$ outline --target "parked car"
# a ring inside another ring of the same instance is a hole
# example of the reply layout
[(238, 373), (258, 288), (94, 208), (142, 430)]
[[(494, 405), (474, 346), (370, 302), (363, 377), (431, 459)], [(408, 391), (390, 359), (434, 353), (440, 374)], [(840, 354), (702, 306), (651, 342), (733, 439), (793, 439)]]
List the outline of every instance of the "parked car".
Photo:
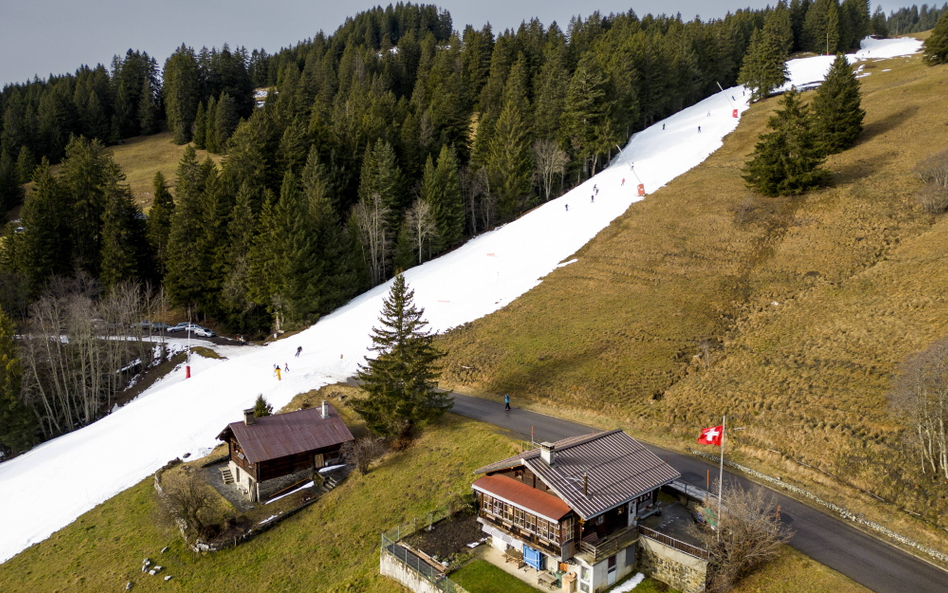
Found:
[(185, 331), (194, 332), (198, 329), (205, 329), (201, 326), (190, 322), (182, 322), (172, 326), (168, 327), (166, 331), (172, 333), (181, 331)]
[(216, 336), (215, 332), (207, 328), (201, 327), (199, 326), (193, 329), (193, 333), (197, 336), (204, 337), (214, 337)]

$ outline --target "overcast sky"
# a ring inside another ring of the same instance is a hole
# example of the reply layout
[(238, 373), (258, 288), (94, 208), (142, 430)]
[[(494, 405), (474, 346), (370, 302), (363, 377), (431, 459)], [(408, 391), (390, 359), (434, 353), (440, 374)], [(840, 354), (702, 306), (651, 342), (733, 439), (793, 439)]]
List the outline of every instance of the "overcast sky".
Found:
[[(182, 42), (195, 48), (218, 46), (228, 43), (231, 47), (264, 48), (270, 53), (312, 36), (321, 30), (332, 34), (347, 17), (386, 2), (355, 0), (85, 0), (0, 0), (0, 86), (12, 82), (23, 82), (38, 74), (42, 79), (51, 74), (72, 73), (81, 65), (110, 64), (113, 55), (123, 54), (130, 48), (148, 52), (163, 66), (164, 61)], [(545, 26), (556, 20), (564, 29), (573, 15), (587, 16), (596, 9), (605, 14), (634, 9), (639, 16), (680, 13), (685, 20), (718, 18), (741, 7), (762, 8), (774, 0), (588, 0), (445, 0), (434, 3), (450, 12), (456, 31), (470, 23), (478, 28), (490, 21), (496, 33), (536, 16)]]

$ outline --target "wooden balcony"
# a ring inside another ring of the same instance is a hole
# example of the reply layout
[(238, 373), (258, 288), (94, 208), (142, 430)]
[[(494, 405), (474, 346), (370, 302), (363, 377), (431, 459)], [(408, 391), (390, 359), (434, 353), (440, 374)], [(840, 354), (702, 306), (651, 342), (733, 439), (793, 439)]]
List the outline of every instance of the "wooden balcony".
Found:
[(598, 538), (593, 534), (582, 539), (579, 543), (579, 552), (587, 556), (590, 564), (595, 564), (615, 554), (619, 551), (637, 542), (639, 534), (637, 526), (632, 526), (617, 531), (602, 538)]
[(559, 557), (561, 553), (561, 549), (556, 543), (541, 539), (534, 533), (528, 530), (520, 528), (503, 518), (481, 509), (478, 514), (479, 517), (491, 525), (524, 542), (535, 548), (539, 549), (552, 556)]

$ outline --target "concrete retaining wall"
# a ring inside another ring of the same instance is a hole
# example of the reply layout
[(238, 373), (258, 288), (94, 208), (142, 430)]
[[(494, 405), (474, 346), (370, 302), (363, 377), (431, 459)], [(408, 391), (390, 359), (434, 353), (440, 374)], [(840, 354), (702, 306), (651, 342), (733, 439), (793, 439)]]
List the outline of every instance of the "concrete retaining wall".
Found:
[(384, 576), (394, 579), (415, 593), (443, 593), (440, 589), (426, 579), (419, 573), (400, 561), (392, 554), (383, 548), (380, 554), (380, 573)]

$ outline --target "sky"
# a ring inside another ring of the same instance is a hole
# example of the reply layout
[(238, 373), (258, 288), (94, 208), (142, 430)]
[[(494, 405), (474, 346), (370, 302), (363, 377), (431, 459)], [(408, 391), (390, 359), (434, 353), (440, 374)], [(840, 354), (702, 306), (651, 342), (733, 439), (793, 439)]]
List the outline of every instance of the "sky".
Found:
[[(260, 393), (278, 410), (297, 394), (351, 377), (369, 352), (370, 336), (392, 281), (364, 293), (306, 330), (265, 346), (218, 346), (203, 342), (227, 359), (192, 358), (190, 380), (181, 365), (133, 401), (91, 425), (42, 444), (27, 453), (0, 464), (0, 563), (48, 536), (88, 510), (143, 479), (177, 456), (205, 456), (217, 443), (215, 437), (229, 422), (238, 421)], [(584, 265), (574, 254), (638, 200), (662, 198), (639, 196), (639, 183), (648, 195), (702, 162), (723, 144), (723, 138), (737, 127), (749, 99), (739, 86), (712, 96), (638, 133), (608, 168), (566, 194), (493, 231), (482, 234), (444, 256), (408, 270), (404, 276), (433, 331), (442, 332), (501, 309), (537, 285), (558, 267)], [(920, 42), (910, 39), (874, 41), (850, 61), (873, 60), (919, 52)], [(791, 80), (798, 85), (822, 80), (834, 57), (823, 56), (788, 62)], [(274, 365), (287, 363), (290, 369), (278, 380), (273, 374)], [(55, 484), (69, 484), (67, 493)], [(172, 338), (180, 349), (184, 339)]]
[[(73, 73), (82, 63), (93, 66), (99, 63), (109, 66), (114, 55), (123, 55), (130, 48), (147, 52), (161, 64), (182, 43), (196, 48), (220, 46), (227, 42), (231, 47), (263, 48), (271, 53), (311, 37), (321, 30), (331, 34), (349, 17), (378, 5), (387, 6), (390, 2), (359, 0), (337, 1), (319, 0), (111, 0), (0, 0), (0, 86), (55, 74)], [(638, 16), (680, 13), (685, 20), (719, 18), (742, 7), (763, 8), (774, 0), (715, 0), (592, 0), (585, 2), (570, 0), (444, 0), (433, 3), (450, 12), (456, 31), (471, 23), (478, 29), (489, 21), (496, 33), (535, 17), (546, 26), (555, 21), (565, 28), (571, 17), (578, 15), (585, 17), (597, 10), (604, 14), (634, 10)]]

